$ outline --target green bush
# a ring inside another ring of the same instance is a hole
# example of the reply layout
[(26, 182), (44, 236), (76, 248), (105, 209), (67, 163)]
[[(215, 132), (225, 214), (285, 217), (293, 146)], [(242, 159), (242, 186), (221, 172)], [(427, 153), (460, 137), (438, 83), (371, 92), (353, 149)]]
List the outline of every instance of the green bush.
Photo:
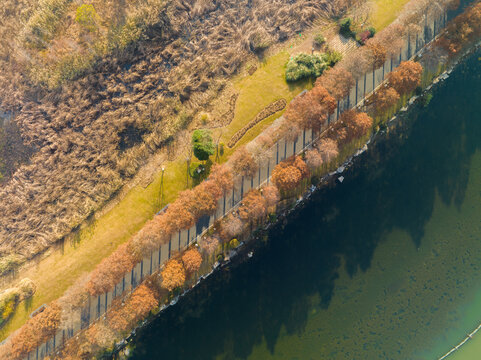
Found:
[(236, 238), (232, 239), (229, 243), (229, 247), (230, 249), (234, 249), (238, 247), (239, 245), (239, 241)]
[(329, 64), (325, 61), (326, 55), (311, 55), (303, 53), (300, 53), (289, 60), (286, 67), (286, 80), (290, 82), (297, 81), (301, 79), (313, 77), (319, 77)]
[(206, 130), (195, 130), (192, 136), (192, 142), (193, 150), (194, 154), (199, 160), (204, 161), (208, 159), (210, 155), (214, 155), (215, 149), (210, 131)]
[(5, 323), (13, 314), (17, 306), (20, 294), (18, 288), (11, 288), (13, 289), (8, 289), (3, 292), (0, 296), (0, 327), (2, 327)]
[(77, 8), (76, 13), (75, 21), (82, 26), (87, 30), (92, 32), (96, 30), (99, 18), (95, 9), (92, 4), (84, 4)]
[(319, 46), (322, 46), (326, 41), (323, 35), (319, 33), (314, 36), (314, 43)]
[(376, 33), (377, 32), (375, 28), (373, 27), (369, 27), (368, 29), (370, 33), (370, 36), (371, 38), (374, 37), (374, 36)]
[(329, 50), (325, 55), (325, 61), (329, 67), (333, 67), (337, 62), (341, 61), (343, 56), (342, 55), (340, 52), (333, 50)]
[(339, 24), (340, 26), (340, 34), (347, 38), (356, 36), (355, 35), (355, 33), (351, 30), (352, 22), (351, 18), (345, 18), (341, 20)]

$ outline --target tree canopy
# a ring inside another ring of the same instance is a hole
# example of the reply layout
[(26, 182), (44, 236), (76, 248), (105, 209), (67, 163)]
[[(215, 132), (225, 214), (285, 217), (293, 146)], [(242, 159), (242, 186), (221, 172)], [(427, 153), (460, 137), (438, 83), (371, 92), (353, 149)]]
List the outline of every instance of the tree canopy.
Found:
[(208, 160), (209, 156), (214, 155), (215, 149), (210, 131), (206, 130), (195, 130), (192, 136), (192, 143), (194, 155), (200, 160), (203, 161)]

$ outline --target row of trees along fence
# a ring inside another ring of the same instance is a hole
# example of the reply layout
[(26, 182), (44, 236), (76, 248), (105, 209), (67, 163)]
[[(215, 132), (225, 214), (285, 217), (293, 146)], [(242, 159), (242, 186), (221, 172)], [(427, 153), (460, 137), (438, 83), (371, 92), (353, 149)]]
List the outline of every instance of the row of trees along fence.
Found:
[[(184, 229), (171, 236), (170, 241), (151, 253), (141, 261), (129, 272), (125, 274), (120, 282), (109, 292), (96, 296), (89, 296), (88, 305), (77, 314), (76, 319), (68, 328), (59, 330), (54, 337), (39, 346), (25, 357), (25, 360), (41, 360), (54, 352), (78, 332), (89, 327), (95, 321), (105, 314), (114, 299), (127, 291), (132, 291), (142, 282), (143, 278), (156, 272), (166, 261), (170, 259), (173, 253), (187, 248), (190, 244), (195, 243), (214, 222), (239, 206), (244, 195), (248, 190), (259, 187), (269, 181), (273, 169), (278, 163), (295, 154), (300, 153), (307, 148), (319, 137), (321, 131), (314, 131), (310, 129), (305, 129), (293, 140), (282, 139), (275, 143), (270, 150), (266, 161), (260, 165), (256, 175), (250, 178), (239, 176), (235, 179), (235, 185), (232, 191), (224, 195), (219, 201), (215, 213), (211, 216), (205, 216), (198, 220), (196, 224), (189, 229)], [(355, 84), (344, 98), (338, 100), (338, 110), (330, 115), (325, 125), (338, 120), (342, 112), (357, 106), (362, 106), (363, 102), (385, 79), (388, 73), (395, 69), (403, 61), (409, 60), (421, 52), (424, 46), (435, 38), (445, 26), (448, 20), (446, 11), (438, 11), (426, 16), (417, 32), (408, 32), (398, 51), (394, 53), (380, 66), (355, 77)]]

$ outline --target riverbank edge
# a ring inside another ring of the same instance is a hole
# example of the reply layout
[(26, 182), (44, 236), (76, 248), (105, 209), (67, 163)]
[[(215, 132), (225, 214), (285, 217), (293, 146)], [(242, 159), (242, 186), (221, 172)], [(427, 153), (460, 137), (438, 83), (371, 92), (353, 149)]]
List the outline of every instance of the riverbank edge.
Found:
[[(255, 255), (254, 250), (265, 245), (259, 239), (268, 239), (268, 232), (282, 226), (292, 214), (299, 211), (306, 206), (312, 195), (331, 186), (339, 186), (344, 180), (343, 173), (356, 163), (358, 157), (366, 151), (371, 143), (388, 134), (389, 130), (400, 124), (404, 116), (408, 116), (411, 111), (415, 111), (425, 95), (432, 92), (435, 88), (448, 79), (453, 70), (475, 52), (481, 48), (481, 40), (468, 48), (454, 60), (442, 65), (447, 67), (440, 73), (434, 76), (429, 85), (418, 95), (414, 95), (409, 98), (406, 105), (400, 109), (390, 118), (379, 123), (380, 128), (376, 131), (353, 153), (333, 171), (321, 177), (316, 184), (308, 187), (298, 199), (290, 198), (276, 213), (276, 219), (265, 224), (246, 235), (246, 239), (233, 251), (228, 259), (215, 263), (209, 272), (199, 277), (196, 283), (192, 286), (173, 298), (169, 303), (161, 306), (158, 312), (150, 315), (120, 342), (115, 345), (114, 349), (101, 358), (106, 359), (127, 359), (132, 348), (132, 343), (138, 331), (147, 326), (162, 315), (163, 311), (175, 305), (212, 274), (216, 275), (223, 269), (236, 266), (247, 261)], [(438, 360), (443, 360), (473, 336), (469, 336)], [(423, 53), (430, 50), (426, 49)], [(480, 324), (477, 329), (481, 328)]]

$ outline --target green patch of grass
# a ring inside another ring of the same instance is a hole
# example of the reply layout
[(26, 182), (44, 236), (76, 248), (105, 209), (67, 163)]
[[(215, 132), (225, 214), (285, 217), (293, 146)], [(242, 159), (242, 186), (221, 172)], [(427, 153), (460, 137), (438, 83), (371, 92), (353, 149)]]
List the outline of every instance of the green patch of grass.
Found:
[(407, 4), (410, 0), (374, 0), (373, 13), (371, 17), (371, 22), (374, 27), (377, 31), (380, 31), (386, 27), (395, 20), (398, 15), (406, 3)]
[[(222, 136), (221, 141), (227, 143), (234, 134), (245, 126), (250, 121), (265, 107), (274, 102), (283, 98), (288, 102), (303, 90), (312, 87), (312, 80), (306, 80), (288, 84), (285, 79), (285, 65), (291, 56), (287, 51), (283, 51), (268, 58), (258, 66), (258, 69), (250, 76), (236, 79), (234, 83), (236, 89), (239, 93), (234, 118), (230, 124), (222, 129)], [(258, 135), (277, 118), (282, 114), (279, 112), (262, 121), (247, 132), (236, 145), (233, 149), (226, 148), (225, 156), (229, 156), (238, 147), (247, 143)]]

